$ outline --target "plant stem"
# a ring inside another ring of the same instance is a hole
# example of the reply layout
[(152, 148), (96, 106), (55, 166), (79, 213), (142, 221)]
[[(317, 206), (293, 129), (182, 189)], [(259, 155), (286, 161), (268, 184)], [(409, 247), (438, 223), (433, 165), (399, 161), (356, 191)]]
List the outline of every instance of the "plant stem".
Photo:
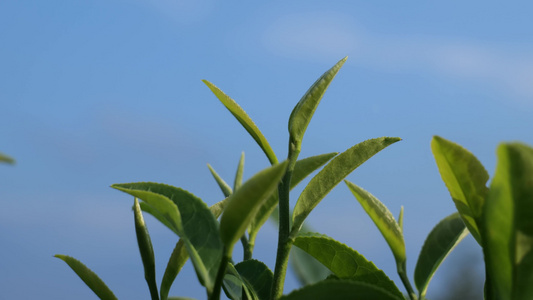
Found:
[(243, 247), (243, 260), (248, 260), (252, 258), (253, 250), (253, 245), (249, 243), (249, 242), (245, 235), (244, 234), (241, 238), (241, 242)]
[(221, 261), (218, 271), (215, 283), (213, 290), (211, 294), (208, 298), (210, 300), (219, 300), (220, 298), (220, 294), (223, 280), (230, 257), (227, 254), (226, 247), (224, 247), (224, 254)]
[(397, 265), (397, 270), (400, 277), (408, 293), (411, 300), (417, 300), (418, 298), (412, 287), (407, 275), (406, 270), (406, 265), (405, 261), (402, 263)]

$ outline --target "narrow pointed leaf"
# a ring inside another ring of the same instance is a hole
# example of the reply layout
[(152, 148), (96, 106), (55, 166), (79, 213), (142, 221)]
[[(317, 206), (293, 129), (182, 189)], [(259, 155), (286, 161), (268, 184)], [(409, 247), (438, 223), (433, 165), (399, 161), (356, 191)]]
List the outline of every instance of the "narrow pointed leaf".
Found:
[(269, 197), (271, 193), (275, 191), (280, 180), (284, 173), (288, 163), (287, 161), (270, 167), (258, 173), (246, 182), (234, 193), (230, 196), (226, 207), (220, 221), (220, 235), (229, 255), (231, 254), (234, 244), (241, 238), (252, 219), (257, 212), (261, 204)]
[(404, 208), (402, 205), (401, 207), (398, 219), (398, 224), (403, 234), (403, 222), (404, 212)]
[(216, 181), (219, 186), (225, 197), (227, 197), (233, 193), (231, 192), (233, 192), (231, 188), (217, 173), (209, 164), (207, 165), (212, 175)]
[(399, 138), (386, 137), (371, 139), (358, 144), (350, 148), (337, 156), (332, 160), (315, 176), (314, 176), (298, 198), (293, 214), (293, 221), (292, 234), (294, 235), (301, 227), (305, 219), (316, 206), (335, 186), (360, 165), (377, 153), (388, 146), (402, 139)]
[(356, 251), (349, 247), (329, 237), (314, 233), (306, 233), (298, 236), (295, 240), (294, 245), (303, 250), (319, 261), (336, 275), (339, 279), (348, 279), (368, 283), (374, 285), (390, 292), (390, 293), (399, 297), (403, 297), (403, 295), (391, 279), (381, 270)]
[(475, 239), (481, 245), (481, 239), (479, 229), (481, 225), (483, 208), (488, 191), (486, 186), (489, 176), (487, 172), (477, 158), (470, 152), (459, 145), (437, 136), (434, 136), (431, 143), (431, 147), (441, 176), (447, 187), (453, 200), (467, 227)]
[(280, 298), (280, 300), (307, 300), (311, 299), (318, 300), (343, 299), (372, 300), (404, 300), (404, 297), (399, 297), (381, 288), (368, 283), (348, 280), (342, 280), (330, 279), (313, 284), (302, 288)]
[(273, 274), (271, 270), (263, 263), (257, 260), (251, 259), (239, 263), (234, 267), (238, 271), (242, 278), (248, 282), (253, 289), (256, 295), (261, 299), (270, 299), (270, 295), (273, 278)]
[(145, 223), (142, 214), (137, 198), (135, 198), (133, 207), (134, 213), (135, 228), (138, 245), (141, 257), (143, 264), (145, 275), (145, 279), (148, 285), (152, 299), (153, 300), (159, 300), (156, 279), (155, 260), (154, 253), (151, 240)]
[(178, 216), (177, 220), (173, 221), (172, 225), (177, 226), (176, 231), (183, 240), (196, 271), (201, 284), (207, 288), (209, 294), (212, 290), (222, 255), (222, 243), (219, 236), (218, 224), (212, 213), (204, 202), (190, 193), (182, 189), (163, 184), (147, 182), (143, 183), (114, 184), (112, 187), (127, 193), (144, 201), (156, 209), (168, 220), (174, 220), (166, 216)]
[[(293, 188), (310, 174), (322, 166), (339, 153), (334, 152), (310, 157), (296, 161), (290, 185), (291, 190)], [(249, 232), (250, 242), (254, 242), (257, 234), (259, 230), (267, 220), (277, 206), (278, 205), (279, 197), (278, 193), (273, 193), (259, 209), (258, 213), (254, 217), (251, 223)]]
[(533, 248), (533, 148), (518, 143), (503, 144), (498, 147), (498, 162), (494, 178), (491, 184), (489, 194), (484, 212), (484, 225), (483, 236), (485, 260), (487, 269), (487, 276), (490, 281), (488, 285), (489, 293), (495, 299), (533, 299), (533, 293)]
[(58, 254), (54, 257), (56, 257), (62, 260), (67, 263), (70, 267), (83, 281), (100, 299), (105, 300), (117, 299), (113, 293), (101, 279), (91, 270), (82, 263), (76, 259), (72, 257)]
[(15, 162), (16, 161), (12, 158), (4, 154), (0, 153), (0, 162), (4, 162), (10, 164), (14, 164)]
[(391, 213), (384, 204), (368, 192), (348, 181), (345, 181), (348, 187), (378, 228), (390, 247), (398, 265), (405, 263), (406, 259), (405, 246), (403, 236), (401, 229)]
[(415, 269), (415, 276), (414, 274), (415, 283), (421, 297), (425, 297), (428, 285), (433, 276), (440, 265), (448, 255), (462, 240), (468, 233), (464, 223), (459, 213), (454, 213), (444, 219), (435, 226), (428, 236), (421, 250)]
[(294, 143), (297, 149), (300, 149), (302, 140), (309, 123), (325, 92), (333, 79), (347, 59), (347, 57), (345, 57), (327, 71), (319, 78), (316, 81), (308, 90), (294, 108), (289, 119), (289, 130), (291, 143)]
[(243, 175), (244, 171), (244, 167), (245, 157), (244, 152), (242, 152), (241, 157), (239, 161), (238, 167), (236, 173), (234, 183), (234, 190), (236, 190), (241, 186), (242, 182)]
[(263, 151), (265, 153), (271, 164), (276, 164), (278, 161), (276, 157), (274, 152), (266, 139), (251, 119), (241, 107), (232, 99), (213, 84), (207, 80), (203, 80), (203, 81), (223, 104), (239, 122), (253, 138)]

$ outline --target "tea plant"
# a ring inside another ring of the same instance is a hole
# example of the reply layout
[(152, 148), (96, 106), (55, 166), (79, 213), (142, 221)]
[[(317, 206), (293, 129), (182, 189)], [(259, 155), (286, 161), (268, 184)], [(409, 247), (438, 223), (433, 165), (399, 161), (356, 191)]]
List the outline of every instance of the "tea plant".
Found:
[[(432, 148), (439, 170), (458, 210), (438, 223), (428, 236), (419, 256), (414, 275), (417, 294), (413, 289), (406, 271), (406, 254), (402, 228), (403, 208), (397, 221), (383, 204), (368, 192), (344, 178), (371, 157), (401, 139), (392, 137), (371, 139), (355, 145), (341, 153), (330, 153), (299, 159), (304, 133), (325, 91), (344, 63), (345, 57), (319, 78), (303, 96), (291, 113), (288, 124), (289, 136), (287, 160), (280, 162), (264, 136), (241, 107), (212, 83), (203, 81), (260, 146), (272, 165), (256, 174), (243, 183), (244, 155), (241, 155), (232, 188), (208, 165), (225, 198), (209, 208), (202, 200), (185, 190), (164, 184), (148, 182), (117, 184), (111, 186), (134, 197), (134, 224), (146, 279), (152, 299), (181, 299), (168, 297), (171, 286), (186, 261), (190, 258), (200, 283), (206, 288), (207, 299), (219, 299), (222, 289), (230, 299), (406, 299), (424, 299), (430, 280), (444, 259), (470, 231), (483, 248), (487, 268), (486, 299), (528, 299), (533, 296), (533, 288), (529, 284), (533, 278), (533, 227), (529, 220), (533, 220), (533, 149), (521, 144), (502, 144), (498, 151), (498, 167), (490, 188), (485, 187), (489, 176), (472, 154), (459, 146), (440, 137), (433, 137)], [(379, 229), (392, 250), (398, 272), (407, 293), (406, 297), (387, 275), (355, 250), (325, 235), (310, 232), (304, 223), (310, 213), (333, 188), (343, 181)], [(150, 214), (179, 236), (159, 286), (157, 282), (153, 248), (143, 217), (143, 212)], [(270, 217), (278, 221), (279, 231), (276, 261), (273, 272), (263, 263), (252, 258), (258, 231)], [(98, 276), (76, 259), (63, 255), (55, 255), (67, 263), (101, 299), (117, 299)], [(302, 288), (283, 296), (285, 276), (291, 251), (299, 277), (306, 285)], [(290, 190), (310, 174), (323, 166), (321, 170), (312, 178), (299, 196), (292, 212), (289, 203)], [(240, 240), (243, 248), (244, 259), (236, 264), (232, 254), (235, 246)]]

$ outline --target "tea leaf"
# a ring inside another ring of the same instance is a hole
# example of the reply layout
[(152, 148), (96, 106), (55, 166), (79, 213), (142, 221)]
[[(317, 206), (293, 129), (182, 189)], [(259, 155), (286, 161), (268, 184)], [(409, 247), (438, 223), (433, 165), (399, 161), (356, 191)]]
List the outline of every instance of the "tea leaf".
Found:
[(384, 204), (368, 192), (350, 182), (345, 180), (345, 182), (350, 190), (370, 217), (378, 228), (389, 245), (392, 251), (398, 265), (402, 264), (406, 261), (405, 246), (402, 231), (398, 224), (395, 220), (393, 216)]
[(271, 193), (275, 191), (278, 184), (286, 169), (288, 162), (284, 162), (270, 167), (258, 173), (248, 180), (235, 192), (228, 198), (228, 202), (220, 221), (220, 235), (229, 255), (231, 254), (234, 244), (241, 238), (252, 219), (257, 212), (260, 206), (267, 198)]
[(335, 274), (338, 278), (347, 279), (368, 283), (382, 288), (399, 297), (404, 297), (392, 280), (389, 279), (385, 273), (357, 252), (349, 247), (329, 237), (314, 233), (306, 233), (298, 236), (293, 244), (303, 250), (315, 258)]
[(244, 152), (242, 152), (241, 157), (239, 161), (238, 167), (236, 173), (234, 181), (234, 188), (232, 189), (236, 190), (241, 186), (242, 182), (243, 175), (244, 171), (244, 163), (245, 159)]
[(347, 299), (370, 300), (403, 300), (404, 298), (393, 294), (384, 289), (374, 285), (362, 282), (347, 280), (343, 280), (329, 279), (310, 285), (304, 287), (280, 298), (280, 300), (306, 300), (310, 299), (319, 300), (330, 300), (334, 294), (334, 299)]
[[(201, 284), (205, 286), (209, 295), (213, 287), (222, 255), (222, 244), (218, 231), (218, 223), (205, 203), (195, 196), (185, 190), (164, 184), (152, 183), (142, 183), (116, 184), (112, 185), (113, 188), (123, 191), (146, 202), (154, 208), (168, 220), (172, 220), (171, 224), (176, 226), (176, 231), (185, 244), (186, 248), (195, 268)], [(167, 216), (173, 216), (171, 219)], [(172, 219), (177, 216), (176, 220)]]
[(400, 138), (384, 137), (381, 138), (371, 139), (358, 144), (350, 148), (344, 152), (338, 155), (332, 160), (315, 176), (311, 180), (300, 195), (297, 201), (293, 214), (293, 223), (291, 235), (295, 235), (298, 232), (305, 219), (316, 206), (335, 186), (360, 165), (377, 153), (388, 146), (400, 140)]
[(91, 270), (82, 263), (76, 259), (72, 257), (58, 254), (54, 256), (66, 262), (71, 268), (83, 281), (100, 299), (104, 300), (113, 299), (117, 299), (113, 293), (101, 279)]
[(257, 260), (251, 259), (239, 263), (234, 267), (239, 273), (243, 279), (247, 281), (250, 286), (252, 287), (259, 299), (270, 299), (270, 295), (273, 278), (273, 274), (271, 270), (263, 263)]
[(533, 148), (517, 143), (499, 145), (497, 153), (498, 161), (494, 178), (490, 186), (489, 194), (485, 205), (482, 236), (484, 245), (484, 251), (488, 282), (488, 294), (495, 299), (533, 299), (533, 293), (533, 248)]
[(0, 153), (0, 162), (4, 162), (10, 164), (14, 164), (15, 162), (16, 161), (12, 158), (4, 154)]
[[(292, 177), (291, 179), (290, 188), (293, 188), (310, 174), (322, 166), (337, 154), (337, 152), (331, 153), (314, 156), (299, 160), (296, 162)], [(259, 230), (267, 220), (277, 206), (278, 205), (279, 197), (278, 193), (273, 193), (259, 209), (258, 213), (254, 217), (250, 225), (249, 234), (250, 242), (254, 243), (257, 234)]]
[(231, 188), (217, 173), (211, 166), (212, 165), (207, 165), (212, 175), (218, 184), (225, 197), (227, 197), (233, 193), (233, 192)]
[(308, 90), (294, 108), (289, 119), (289, 125), (290, 141), (295, 145), (297, 149), (300, 149), (303, 137), (303, 136), (318, 105), (328, 87), (333, 79), (347, 59), (347, 57), (345, 57), (327, 71), (319, 78), (316, 81)]
[(223, 287), (226, 294), (230, 299), (239, 300), (259, 300), (259, 299), (252, 287), (240, 274), (232, 263), (228, 263), (225, 276), (224, 275)]
[(170, 257), (165, 270), (161, 284), (160, 290), (160, 294), (161, 300), (169, 299), (168, 294), (173, 283), (178, 274), (182, 268), (185, 264), (189, 257), (183, 240), (181, 238), (177, 243)]
[(468, 233), (464, 223), (459, 213), (454, 213), (438, 223), (429, 234), (422, 248), (416, 265), (414, 279), (421, 298), (425, 297), (428, 285), (433, 276), (440, 265), (448, 255), (462, 240)]
[(290, 260), (292, 268), (297, 278), (302, 286), (313, 284), (320, 281), (326, 279), (330, 274), (331, 276), (331, 271), (311, 255), (297, 247), (292, 247), (290, 254)]
[(265, 153), (271, 164), (276, 164), (278, 161), (274, 152), (266, 139), (251, 119), (241, 107), (232, 99), (213, 84), (206, 80), (202, 80), (222, 103), (240, 123), (253, 138), (263, 151)]
[(135, 228), (138, 245), (140, 252), (141, 257), (143, 264), (145, 275), (145, 279), (149, 287), (150, 293), (153, 300), (158, 300), (158, 292), (156, 280), (155, 262), (154, 253), (151, 240), (145, 223), (142, 214), (137, 197), (134, 200), (134, 208), (133, 206), (134, 214)]
[(431, 143), (431, 147), (442, 178), (446, 185), (454, 202), (466, 225), (469, 230), (478, 243), (482, 245), (480, 234), (480, 230), (483, 208), (488, 191), (486, 184), (489, 178), (487, 171), (473, 154), (459, 145), (437, 136), (434, 136)]

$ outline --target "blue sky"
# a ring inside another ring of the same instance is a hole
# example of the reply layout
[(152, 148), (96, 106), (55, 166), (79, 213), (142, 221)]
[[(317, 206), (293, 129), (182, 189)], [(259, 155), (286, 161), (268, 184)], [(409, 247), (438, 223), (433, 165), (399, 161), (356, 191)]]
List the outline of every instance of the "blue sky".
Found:
[[(316, 78), (345, 55), (349, 58), (322, 101), (305, 136), (301, 157), (344, 150), (363, 140), (381, 136), (399, 136), (404, 140), (387, 148), (355, 171), (348, 179), (373, 193), (397, 215), (401, 205), (405, 206), (405, 231), (409, 270), (412, 274), (424, 237), (439, 220), (455, 210), (438, 173), (428, 144), (435, 133), (463, 145), (474, 153), (492, 174), (495, 164), (495, 149), (500, 141), (520, 140), (533, 145), (533, 71), (532, 4), (522, 0), (505, 5), (484, 1), (451, 1), (436, 3), (383, 3), (356, 1), (274, 1), (270, 3), (226, 3), (208, 0), (0, 1), (0, 150), (18, 159), (15, 167), (0, 165), (0, 288), (3, 299), (38, 297), (42, 299), (93, 299), (94, 295), (65, 264), (51, 256), (57, 253), (69, 254), (83, 261), (103, 278), (119, 298), (144, 299), (148, 296), (135, 239), (130, 197), (108, 187), (114, 183), (138, 181), (164, 182), (187, 189), (211, 205), (223, 198), (205, 164), (210, 163), (227, 181), (231, 181), (241, 152), (246, 152), (246, 178), (269, 165), (266, 157), (200, 80), (208, 79), (232, 97), (248, 112), (281, 158), (287, 154), (287, 120), (292, 108)], [(307, 219), (317, 231), (331, 235), (359, 251), (401, 284), (394, 273), (393, 258), (379, 234), (345, 186), (338, 186)], [(172, 233), (147, 217), (156, 251), (159, 279), (176, 239)], [(259, 234), (256, 256), (273, 268), (276, 234), (269, 223)], [(205, 298), (189, 264), (179, 278), (171, 294)], [(461, 254), (474, 256), (480, 263), (480, 250), (470, 237), (448, 261), (461, 260)], [(430, 286), (430, 295), (441, 290), (447, 274), (457, 274), (446, 264)], [(294, 276), (288, 275), (286, 292), (297, 287)]]

